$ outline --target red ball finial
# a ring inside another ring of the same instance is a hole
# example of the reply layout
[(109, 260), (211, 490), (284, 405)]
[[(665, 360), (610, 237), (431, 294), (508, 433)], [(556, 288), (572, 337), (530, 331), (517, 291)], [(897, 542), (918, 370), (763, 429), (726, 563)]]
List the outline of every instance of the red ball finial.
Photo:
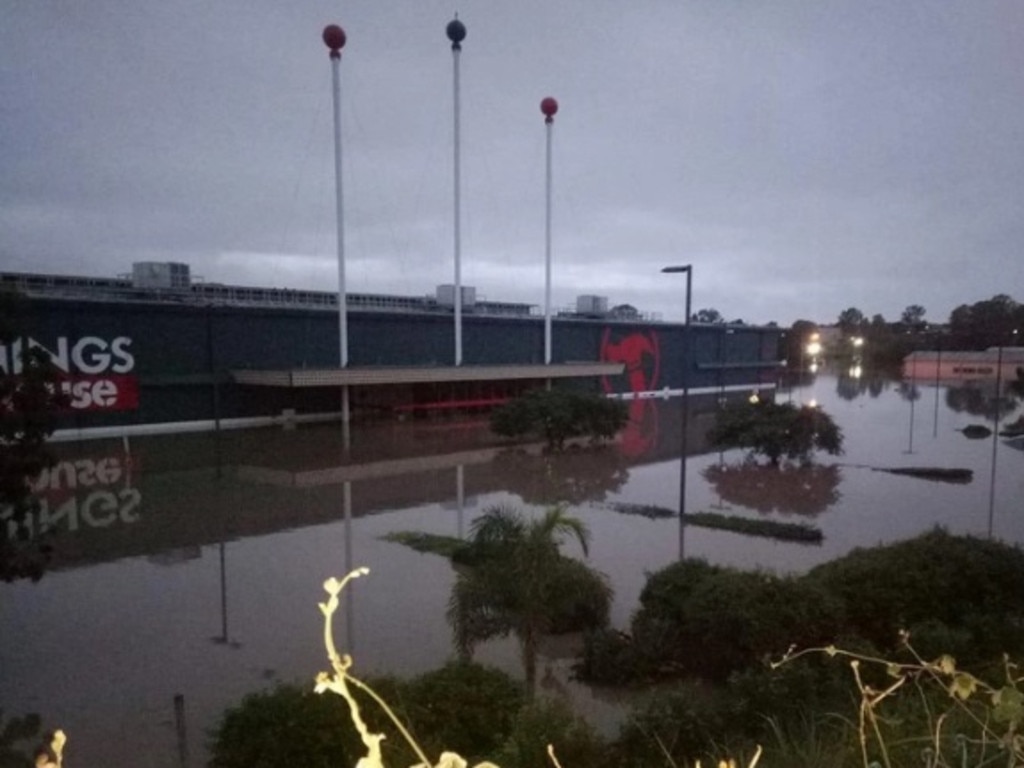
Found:
[(340, 49), (343, 48), (346, 42), (346, 36), (344, 30), (338, 25), (332, 24), (325, 27), (322, 34), (322, 38), (324, 42), (330, 50), (332, 58), (336, 56), (340, 56)]
[(546, 116), (546, 122), (552, 122), (554, 116), (558, 110), (558, 102), (552, 97), (545, 97), (540, 103), (541, 112)]

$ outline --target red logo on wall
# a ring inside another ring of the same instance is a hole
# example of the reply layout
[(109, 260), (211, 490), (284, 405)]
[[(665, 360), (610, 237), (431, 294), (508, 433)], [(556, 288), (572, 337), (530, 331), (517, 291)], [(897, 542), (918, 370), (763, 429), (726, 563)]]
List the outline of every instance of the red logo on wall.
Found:
[(602, 338), (600, 357), (602, 361), (624, 363), (627, 389), (617, 391), (609, 377), (602, 378), (602, 386), (606, 393), (618, 392), (631, 392), (635, 396), (629, 404), (629, 421), (623, 431), (620, 444), (622, 452), (630, 457), (646, 454), (657, 442), (658, 427), (656, 410), (653, 401), (639, 398), (640, 393), (653, 391), (657, 388), (660, 372), (660, 347), (656, 332), (634, 332), (613, 341), (611, 328), (606, 328)]
[[(603, 334), (599, 358), (603, 361), (624, 363), (628, 386), (626, 391), (635, 393), (651, 391), (657, 387), (660, 370), (660, 350), (658, 336), (654, 331), (647, 333), (635, 332), (612, 342), (612, 328), (606, 328)], [(601, 384), (607, 393), (616, 391), (608, 378), (604, 377)]]

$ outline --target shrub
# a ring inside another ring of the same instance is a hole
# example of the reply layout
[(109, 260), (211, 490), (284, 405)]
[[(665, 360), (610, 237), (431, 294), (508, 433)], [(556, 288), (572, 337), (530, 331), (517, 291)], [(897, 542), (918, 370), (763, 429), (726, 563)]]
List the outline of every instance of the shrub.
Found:
[(358, 740), (350, 727), (347, 704), (339, 698), (319, 696), (308, 686), (304, 688), (284, 685), (272, 690), (247, 695), (238, 706), (227, 710), (213, 735), (210, 764), (211, 768), (273, 768), (300, 765), (314, 768), (354, 764), (361, 754)]
[(403, 708), (416, 736), (429, 756), (436, 758), (442, 751), (456, 751), (473, 764), (494, 754), (512, 731), (518, 713), (526, 700), (524, 687), (502, 671), (475, 663), (455, 662), (409, 681)]
[(700, 560), (684, 560), (650, 576), (640, 598), (640, 608), (633, 619), (631, 640), (617, 640), (606, 634), (591, 636), (579, 672), (582, 678), (611, 684), (636, 675), (662, 678), (691, 673), (710, 680), (724, 681), (731, 672), (753, 666), (769, 655), (781, 655), (792, 643), (802, 647), (830, 642), (841, 628), (841, 605), (819, 585), (758, 572), (746, 572), (710, 565)]
[[(261, 768), (354, 765), (364, 750), (351, 724), (347, 702), (336, 696), (322, 696), (305, 687), (284, 684), (275, 689), (247, 695), (238, 706), (227, 710), (213, 735), (211, 768)], [(494, 754), (511, 732), (514, 720), (525, 700), (524, 688), (501, 671), (476, 664), (456, 662), (407, 681), (387, 677), (371, 681), (372, 687), (392, 708), (428, 754), (435, 758), (444, 750), (453, 750), (474, 761)], [(418, 759), (375, 702), (357, 690), (363, 716), (371, 730), (387, 734), (383, 747), (387, 764), (412, 765)]]
[[(809, 654), (828, 656), (848, 670), (857, 698), (857, 729), (847, 729), (847, 739), (836, 741), (836, 755), (829, 758), (829, 765), (898, 766), (922, 764), (935, 768), (996, 765), (1024, 766), (1024, 743), (1019, 734), (1024, 721), (1024, 699), (1017, 665), (1007, 655), (992, 672), (995, 683), (960, 669), (955, 659), (946, 653), (931, 661), (924, 660), (905, 633), (901, 633), (901, 654), (910, 660), (903, 663), (872, 650), (866, 653), (833, 647), (790, 653), (779, 663), (783, 666)], [(860, 752), (859, 760), (850, 761), (853, 752)], [(854, 718), (845, 721), (853, 726)]]
[(610, 628), (606, 628), (587, 633), (584, 637), (584, 644), (580, 659), (574, 669), (575, 675), (580, 679), (592, 684), (614, 686), (636, 686), (647, 682), (652, 675), (652, 670), (645, 657), (641, 655), (629, 636)]
[(766, 664), (760, 664), (735, 672), (729, 677), (725, 692), (725, 707), (730, 722), (742, 726), (746, 733), (757, 739), (766, 739), (771, 731), (768, 718), (788, 731), (808, 724), (816, 713), (831, 713), (835, 716), (856, 719), (856, 692), (851, 684), (851, 677), (849, 667), (823, 655), (808, 657), (774, 668)]
[(804, 647), (826, 643), (834, 639), (841, 624), (839, 603), (818, 586), (765, 573), (723, 570), (696, 586), (679, 611), (672, 616), (643, 606), (634, 621), (634, 636), (640, 644), (651, 642), (662, 660), (691, 673), (715, 680), (723, 680), (733, 671), (751, 666), (769, 655), (780, 655), (792, 644)]
[[(1024, 622), (1024, 554), (1019, 549), (995, 542), (967, 536), (953, 536), (939, 528), (914, 539), (872, 549), (857, 549), (843, 557), (816, 567), (807, 576), (838, 597), (843, 603), (849, 630), (858, 633), (884, 651), (897, 648), (900, 629), (909, 629), (913, 638), (919, 630), (928, 651), (957, 652), (962, 663), (985, 660), (1024, 649), (1020, 628)], [(952, 643), (952, 647), (939, 647), (944, 643)]]
[(615, 764), (624, 768), (649, 768), (653, 766), (690, 766), (696, 759), (712, 758), (712, 765), (716, 764), (714, 753), (728, 735), (735, 735), (737, 724), (729, 722), (721, 698), (698, 684), (689, 682), (655, 694), (650, 700), (632, 713), (623, 726), (613, 748)]
[(512, 437), (538, 436), (546, 440), (550, 448), (561, 451), (567, 439), (586, 436), (596, 441), (612, 439), (628, 422), (628, 410), (622, 402), (598, 395), (562, 389), (534, 390), (494, 410), (491, 416), (491, 428), (498, 435)]
[(597, 572), (581, 561), (563, 556), (552, 568), (555, 583), (562, 585), (567, 593), (563, 609), (554, 614), (548, 631), (552, 634), (562, 634), (581, 631), (608, 625), (612, 592), (605, 579)]
[(641, 608), (633, 622), (634, 635), (624, 635), (614, 630), (597, 631), (586, 636), (582, 658), (575, 671), (580, 679), (593, 683), (606, 685), (641, 684), (653, 678), (680, 671), (673, 660), (673, 645), (677, 640), (674, 629), (685, 618), (685, 604), (698, 585), (722, 571), (721, 567), (710, 565), (702, 559), (688, 559), (673, 564), (649, 576), (640, 598)]
[(0, 708), (0, 765), (4, 768), (30, 768), (33, 762), (27, 753), (30, 753), (30, 746), (22, 742), (34, 742), (38, 740), (41, 729), (41, 720), (38, 714), (33, 713), (18, 717), (8, 717), (5, 722), (3, 710)]
[(547, 753), (547, 745), (553, 745), (559, 762), (565, 766), (598, 766), (606, 762), (606, 746), (603, 741), (587, 723), (574, 715), (570, 707), (564, 701), (553, 699), (540, 699), (523, 708), (516, 717), (511, 732), (500, 751), (494, 753), (494, 762), (504, 768), (551, 768), (552, 763)]

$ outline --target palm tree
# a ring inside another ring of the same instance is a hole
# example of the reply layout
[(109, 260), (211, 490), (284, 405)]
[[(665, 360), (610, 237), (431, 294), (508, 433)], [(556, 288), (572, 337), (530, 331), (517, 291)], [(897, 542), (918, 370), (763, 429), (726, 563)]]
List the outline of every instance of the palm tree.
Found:
[(604, 576), (580, 562), (562, 554), (559, 548), (565, 538), (576, 539), (585, 555), (588, 551), (589, 531), (582, 521), (566, 514), (563, 507), (552, 507), (537, 519), (529, 519), (516, 509), (506, 506), (488, 508), (474, 523), (450, 599), (448, 615), (459, 651), (469, 654), (478, 642), (513, 633), (520, 643), (528, 691), (533, 694), (536, 678), (536, 660), (539, 641), (545, 633), (601, 626), (607, 623), (611, 592)]

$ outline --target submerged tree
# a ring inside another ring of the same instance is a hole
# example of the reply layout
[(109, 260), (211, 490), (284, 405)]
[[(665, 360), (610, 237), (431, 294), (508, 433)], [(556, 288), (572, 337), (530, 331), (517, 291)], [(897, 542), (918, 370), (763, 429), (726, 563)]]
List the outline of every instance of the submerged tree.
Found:
[(841, 454), (843, 437), (840, 428), (828, 414), (816, 407), (766, 401), (753, 403), (746, 402), (726, 407), (719, 411), (716, 424), (707, 434), (711, 445), (720, 449), (746, 448), (756, 455), (765, 455), (776, 468), (783, 457), (809, 465), (814, 450), (821, 450), (833, 455)]
[(628, 422), (628, 411), (624, 403), (598, 395), (556, 388), (549, 390), (533, 390), (493, 411), (491, 417), (491, 427), (496, 434), (508, 437), (522, 437), (532, 435), (543, 437), (552, 450), (561, 450), (568, 438), (587, 437), (594, 441), (611, 440)]
[(49, 554), (47, 546), (34, 537), (30, 521), (39, 504), (31, 492), (31, 480), (56, 461), (45, 443), (56, 427), (56, 413), (68, 402), (59, 385), (59, 373), (48, 354), (41, 349), (30, 347), (23, 349), (16, 343), (21, 336), (13, 320), (20, 310), (19, 297), (8, 292), (0, 292), (0, 345), (11, 350), (10, 368), (0, 368), (0, 523), (5, 523), (0, 529), (0, 579), (9, 581), (20, 578), (40, 578)]
[(612, 590), (603, 576), (584, 564), (561, 553), (560, 546), (567, 537), (577, 541), (586, 555), (588, 551), (589, 531), (582, 521), (565, 513), (562, 507), (549, 508), (540, 518), (528, 519), (518, 510), (505, 506), (489, 508), (473, 525), (471, 541), (458, 559), (463, 562), (453, 587), (448, 613), (458, 647), (468, 654), (478, 642), (514, 633), (520, 645), (528, 690), (532, 695), (536, 682), (536, 661), (539, 643), (543, 635), (558, 631), (600, 627), (607, 623)]

